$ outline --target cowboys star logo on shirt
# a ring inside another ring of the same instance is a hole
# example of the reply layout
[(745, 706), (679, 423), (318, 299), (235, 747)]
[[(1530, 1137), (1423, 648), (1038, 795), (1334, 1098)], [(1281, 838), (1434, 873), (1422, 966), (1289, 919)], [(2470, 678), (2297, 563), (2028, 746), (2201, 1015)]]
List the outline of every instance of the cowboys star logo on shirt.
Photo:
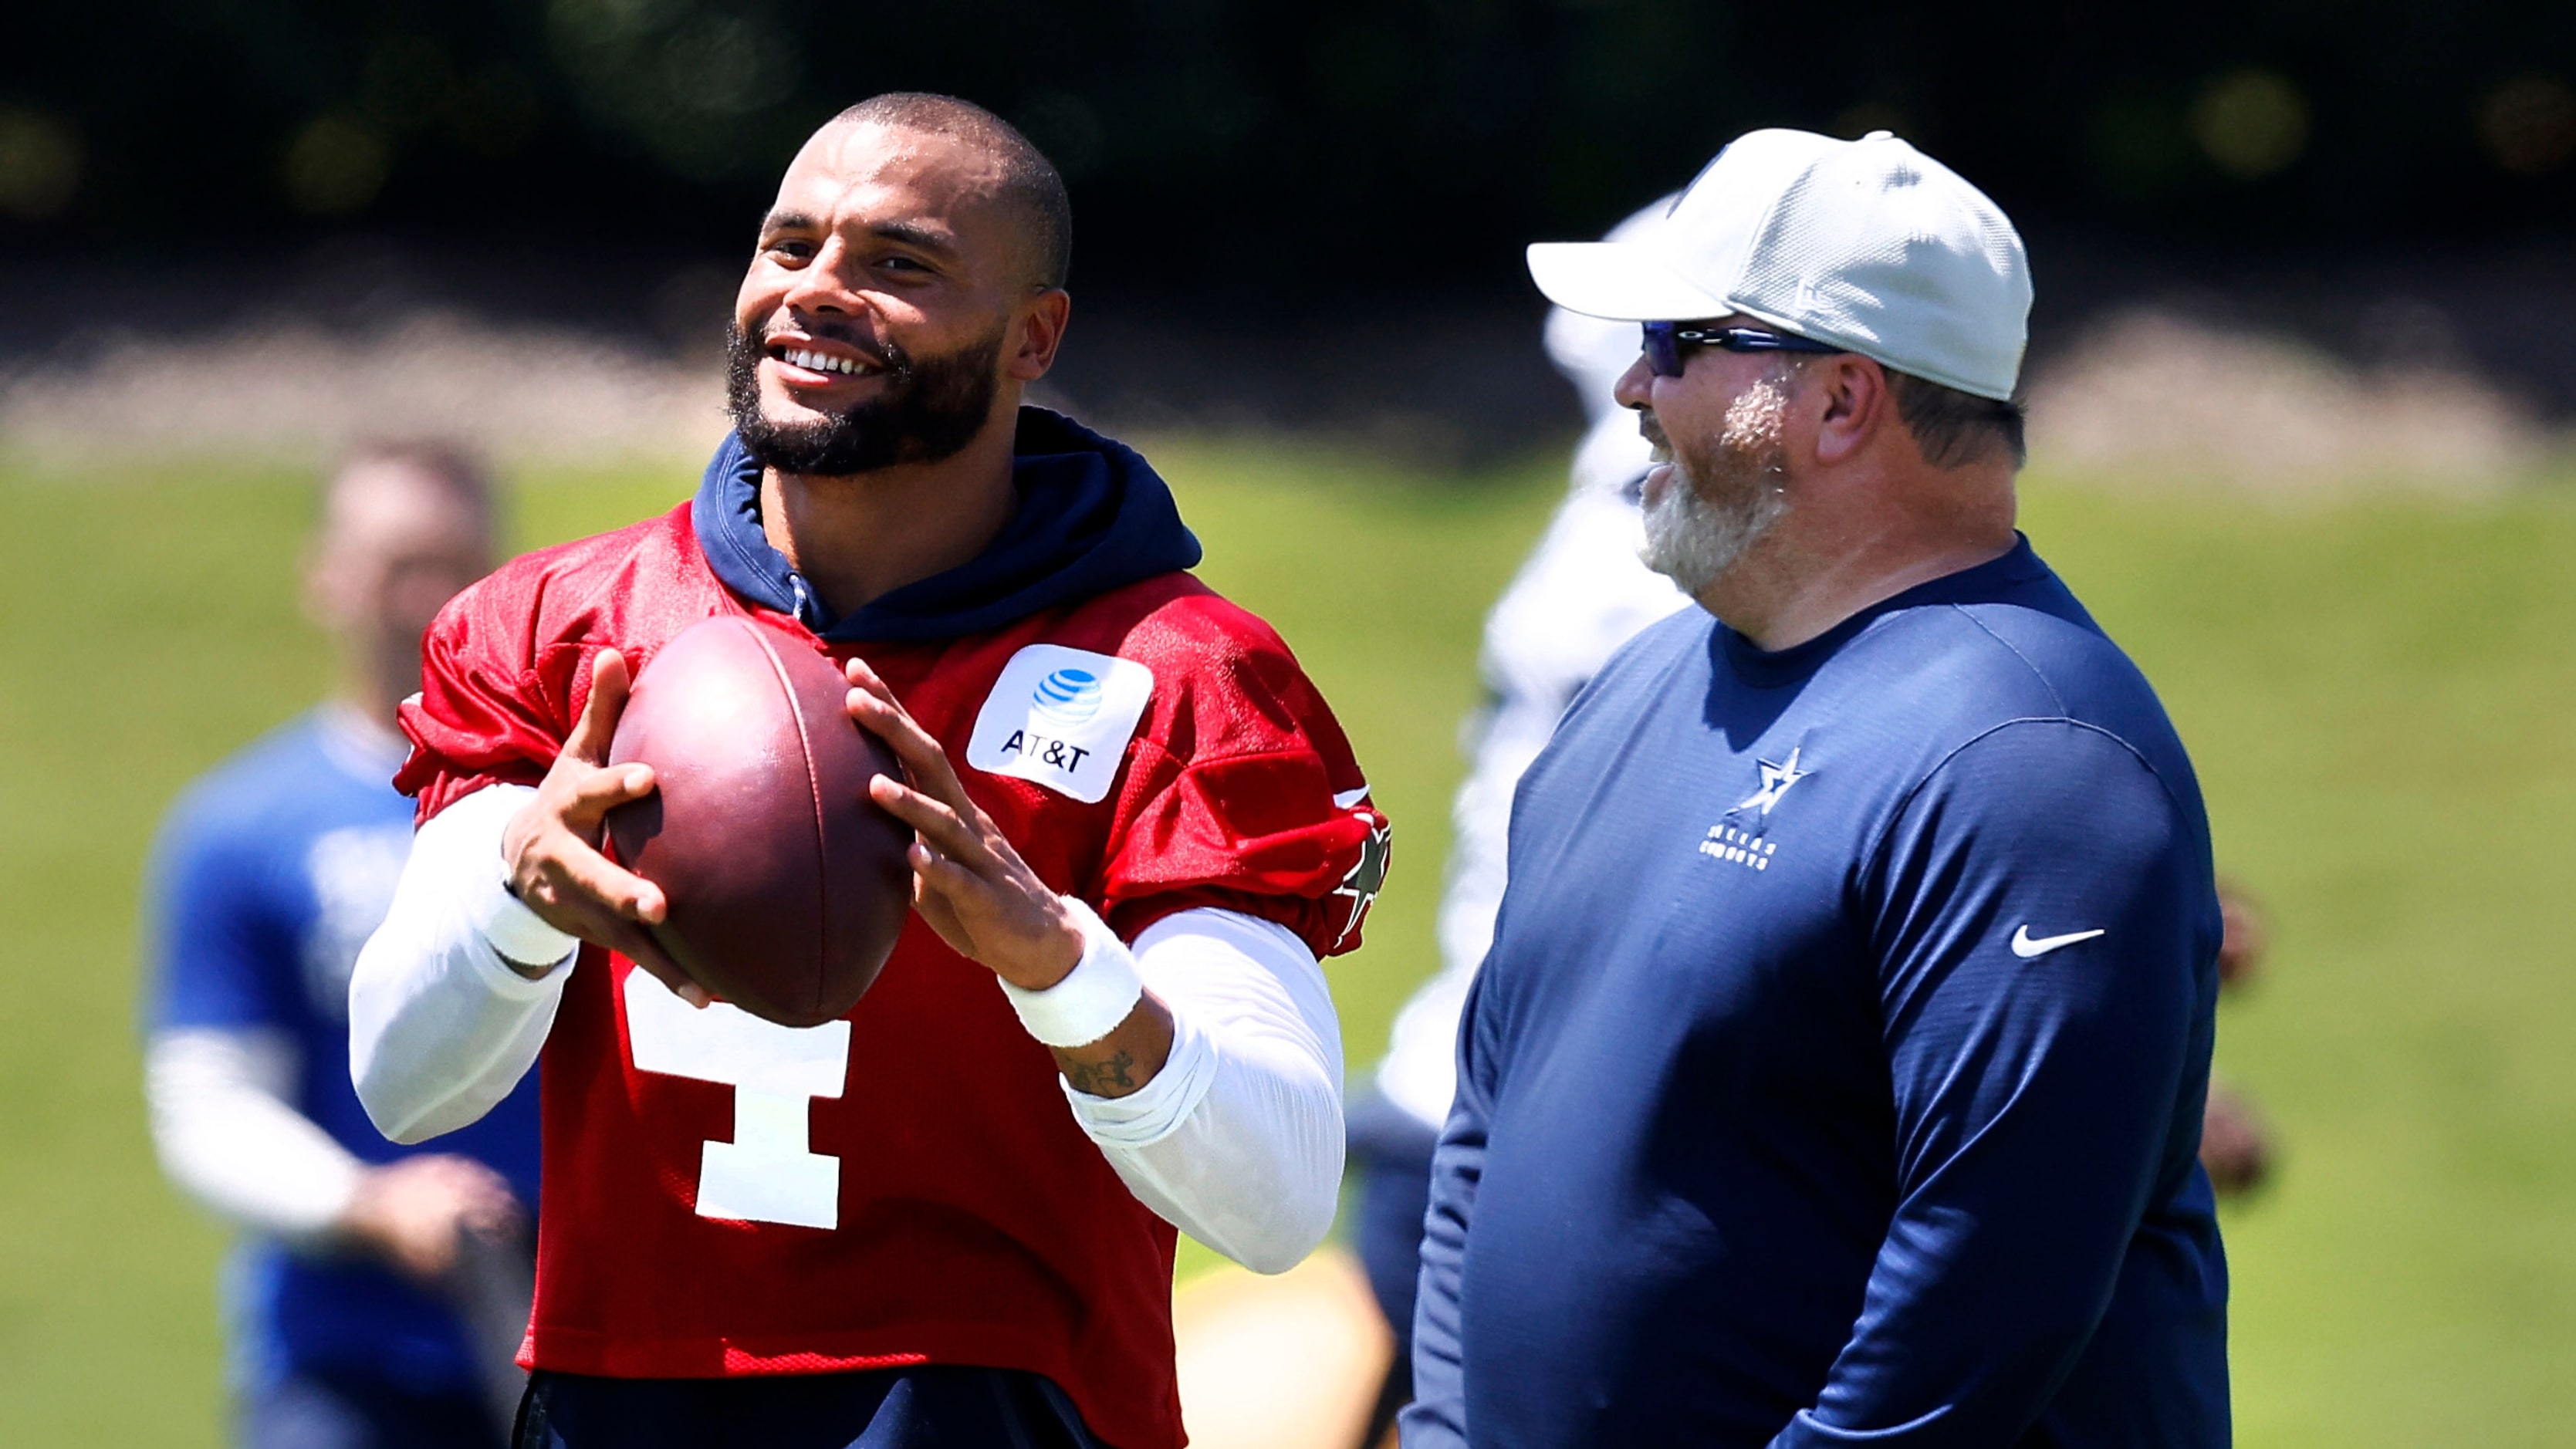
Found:
[(1704, 856), (1764, 872), (1778, 853), (1778, 843), (1765, 838), (1768, 825), (1758, 824), (1750, 829), (1729, 822), (1741, 818), (1741, 812), (1754, 811), (1763, 822), (1792, 787), (1815, 772), (1800, 767), (1800, 748), (1792, 748), (1785, 761), (1756, 760), (1760, 788), (1727, 812), (1727, 817), (1709, 828), (1697, 848)]
[(1005, 664), (979, 712), (965, 757), (972, 768), (1028, 780), (1085, 803), (1097, 803), (1107, 794), (1152, 693), (1153, 671), (1134, 661), (1058, 645), (1036, 644), (1023, 647)]
[(324, 1021), (343, 1022), (348, 1012), (349, 981), (360, 951), (386, 915), (410, 851), (412, 833), (406, 822), (388, 825), (343, 827), (321, 835), (308, 847), (305, 863), (317, 914), (301, 950), (305, 982), (315, 1013)]
[(1792, 748), (1785, 762), (1757, 760), (1761, 787), (1752, 795), (1739, 803), (1738, 809), (1758, 808), (1762, 816), (1767, 817), (1792, 786), (1813, 772), (1799, 768), (1800, 748)]

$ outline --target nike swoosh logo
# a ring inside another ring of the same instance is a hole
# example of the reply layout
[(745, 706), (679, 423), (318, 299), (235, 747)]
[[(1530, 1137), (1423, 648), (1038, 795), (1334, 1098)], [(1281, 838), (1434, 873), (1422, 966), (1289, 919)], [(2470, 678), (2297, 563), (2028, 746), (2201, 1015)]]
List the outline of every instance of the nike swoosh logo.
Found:
[(2034, 959), (2066, 946), (2105, 935), (2105, 929), (2092, 929), (2043, 938), (2031, 938), (2027, 925), (2023, 924), (2017, 930), (2010, 943), (2011, 950), (2019, 958), (2026, 960)]

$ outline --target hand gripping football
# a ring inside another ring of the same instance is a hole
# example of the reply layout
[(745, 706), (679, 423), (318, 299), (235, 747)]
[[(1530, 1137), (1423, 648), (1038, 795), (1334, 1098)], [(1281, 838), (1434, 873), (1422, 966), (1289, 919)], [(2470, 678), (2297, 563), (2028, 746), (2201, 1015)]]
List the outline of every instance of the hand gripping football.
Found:
[(843, 673), (806, 641), (742, 617), (718, 616), (693, 625), (666, 643), (640, 671), (613, 737), (610, 763), (643, 762), (655, 770), (657, 791), (610, 812), (606, 828), (620, 862), (665, 892), (668, 918), (654, 930), (667, 953), (713, 995), (771, 1021), (802, 1028), (845, 1015), (874, 982), (903, 927), (910, 901), (909, 830), (870, 802), (867, 785), (879, 773), (902, 777), (890, 750), (848, 717)]

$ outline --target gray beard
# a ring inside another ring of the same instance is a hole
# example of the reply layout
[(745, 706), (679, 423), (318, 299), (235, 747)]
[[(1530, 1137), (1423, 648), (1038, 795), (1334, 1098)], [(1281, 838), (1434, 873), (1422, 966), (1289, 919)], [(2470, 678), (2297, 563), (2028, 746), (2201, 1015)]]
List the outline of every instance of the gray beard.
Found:
[(1694, 599), (1727, 573), (1788, 510), (1785, 450), (1781, 442), (1787, 403), (1784, 372), (1753, 386), (1730, 407), (1721, 435), (1710, 441), (1708, 458), (1696, 468), (1676, 443), (1672, 448), (1672, 472), (1660, 497), (1642, 511), (1645, 541), (1639, 556), (1648, 568), (1671, 579)]
[(1712, 501), (1705, 490), (1678, 461), (1661, 497), (1642, 512), (1646, 538), (1639, 555), (1648, 568), (1671, 579), (1684, 593), (1696, 597), (1733, 568), (1747, 550), (1769, 530), (1788, 509), (1786, 493), (1775, 484), (1734, 493), (1723, 503)]

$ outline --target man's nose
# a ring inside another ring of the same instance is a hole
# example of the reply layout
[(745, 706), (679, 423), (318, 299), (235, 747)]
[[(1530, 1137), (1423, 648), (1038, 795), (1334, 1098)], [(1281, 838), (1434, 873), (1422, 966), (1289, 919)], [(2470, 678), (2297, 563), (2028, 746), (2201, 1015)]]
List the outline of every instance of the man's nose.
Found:
[(867, 306), (849, 280), (850, 254), (837, 236), (828, 237), (808, 264), (797, 271), (782, 301), (791, 309), (810, 314), (849, 314), (861, 311)]
[(1623, 407), (1640, 410), (1650, 409), (1651, 404), (1651, 386), (1654, 375), (1643, 352), (1619, 378), (1614, 386), (1613, 399)]

